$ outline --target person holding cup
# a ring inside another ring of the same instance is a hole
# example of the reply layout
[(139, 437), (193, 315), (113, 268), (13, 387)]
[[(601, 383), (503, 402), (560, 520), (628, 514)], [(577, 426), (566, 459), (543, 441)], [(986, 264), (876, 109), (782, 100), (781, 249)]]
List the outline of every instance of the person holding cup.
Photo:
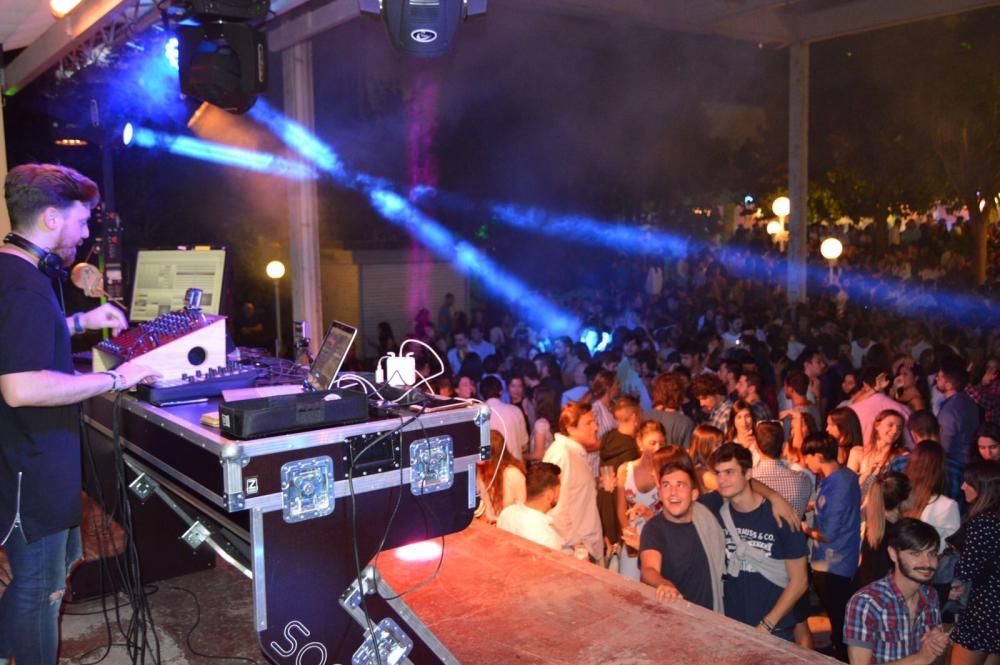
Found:
[(657, 452), (666, 445), (666, 434), (663, 426), (658, 420), (647, 420), (641, 424), (635, 434), (640, 452), (639, 459), (622, 464), (618, 470), (616, 495), (618, 519), (621, 526), (621, 540), (625, 546), (620, 558), (619, 573), (631, 579), (640, 580), (640, 570), (638, 554), (640, 536), (643, 526), (661, 507), (654, 457)]

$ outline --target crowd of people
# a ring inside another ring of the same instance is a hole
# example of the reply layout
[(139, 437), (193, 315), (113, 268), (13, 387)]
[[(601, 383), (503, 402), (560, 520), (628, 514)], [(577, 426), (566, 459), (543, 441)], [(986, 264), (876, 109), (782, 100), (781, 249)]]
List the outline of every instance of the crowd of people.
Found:
[[(1000, 331), (989, 328), (989, 312), (973, 312), (960, 327), (944, 312), (916, 319), (839, 288), (813, 292), (808, 306), (786, 307), (784, 294), (765, 271), (734, 271), (707, 251), (663, 266), (646, 264), (600, 296), (579, 293), (568, 302), (592, 332), (587, 343), (530, 329), (505, 312), (493, 317), (478, 309), (468, 319), (447, 297), (434, 324), (424, 312), (413, 334), (443, 349), (443, 374), (434, 381), (435, 392), (484, 400), (491, 408), (492, 458), (479, 466), (480, 518), (513, 533), (598, 564), (652, 587), (663, 601), (686, 600), (812, 649), (808, 619), (816, 603), (831, 620), (829, 654), (851, 663), (1000, 663), (1000, 414)], [(418, 371), (434, 375), (436, 359), (420, 358)]]

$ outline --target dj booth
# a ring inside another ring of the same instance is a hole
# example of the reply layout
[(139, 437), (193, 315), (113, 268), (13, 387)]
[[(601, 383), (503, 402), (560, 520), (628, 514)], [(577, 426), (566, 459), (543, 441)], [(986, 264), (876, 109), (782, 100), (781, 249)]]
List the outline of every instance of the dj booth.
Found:
[[(820, 663), (833, 661), (686, 602), (663, 604), (650, 587), (472, 520), (475, 499), (475, 467), (488, 440), (488, 411), (478, 405), (418, 416), (406, 409), (393, 416), (382, 411), (371, 422), (247, 441), (230, 440), (199, 420), (218, 405), (212, 403), (159, 408), (125, 395), (119, 403), (117, 423), (135, 510), (135, 538), (147, 582), (192, 571), (218, 555), (250, 576), (259, 648), (277, 664), (518, 663), (581, 665), (627, 662), (642, 665), (676, 661), (696, 665), (722, 663)], [(116, 426), (114, 397), (102, 396), (85, 403), (86, 453), (96, 459), (97, 485), (107, 482)], [(442, 552), (403, 558), (398, 552), (375, 553), (442, 534)], [(446, 451), (450, 439), (453, 454), (441, 454), (448, 473), (429, 470), (426, 450)], [(363, 448), (389, 432), (392, 443), (361, 454)], [(346, 480), (351, 456), (358, 457), (353, 481)], [(436, 480), (439, 491), (420, 493)], [(372, 634), (378, 635), (379, 654), (376, 658)]]
[(131, 504), (167, 507), (177, 517), (175, 533), (170, 533), (169, 520), (155, 518), (155, 524), (141, 524), (145, 516), (136, 512), (136, 532), (143, 528), (148, 537), (135, 536), (139, 559), (156, 558), (158, 543), (167, 540), (203, 554), (220, 555), (252, 579), (256, 626), (262, 651), (275, 662), (300, 662), (304, 651), (314, 652), (309, 662), (347, 663), (456, 662), (453, 656), (419, 621), (393, 591), (369, 564), (380, 551), (463, 530), (471, 523), (476, 504), (476, 463), (489, 453), (489, 409), (471, 404), (432, 413), (401, 407), (373, 409), (367, 422), (238, 441), (201, 422), (204, 414), (218, 411), (218, 400), (160, 408), (130, 395), (94, 397), (83, 405), (89, 492), (109, 484), (114, 449), (122, 450)]

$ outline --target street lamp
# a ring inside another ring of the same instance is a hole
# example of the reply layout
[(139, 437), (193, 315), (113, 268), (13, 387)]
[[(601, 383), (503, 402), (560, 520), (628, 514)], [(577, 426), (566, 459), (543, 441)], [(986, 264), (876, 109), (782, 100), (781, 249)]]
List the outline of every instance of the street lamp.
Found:
[(821, 255), (828, 261), (829, 269), (828, 283), (834, 284), (834, 273), (833, 268), (838, 258), (842, 255), (843, 249), (843, 245), (841, 241), (834, 237), (828, 237), (821, 242), (820, 249)]
[(776, 198), (772, 203), (772, 210), (776, 216), (778, 216), (783, 222), (790, 212), (790, 198), (783, 196)]
[(276, 330), (275, 353), (275, 358), (280, 358), (281, 349), (283, 345), (280, 298), (280, 280), (285, 274), (285, 266), (281, 261), (275, 260), (268, 263), (265, 270), (268, 277), (274, 281), (275, 301)]
[(776, 198), (772, 203), (771, 208), (773, 213), (778, 217), (777, 221), (768, 223), (767, 227), (767, 231), (779, 244), (779, 250), (783, 253), (785, 250), (785, 244), (788, 238), (788, 233), (785, 227), (785, 219), (790, 212), (790, 200), (784, 196)]

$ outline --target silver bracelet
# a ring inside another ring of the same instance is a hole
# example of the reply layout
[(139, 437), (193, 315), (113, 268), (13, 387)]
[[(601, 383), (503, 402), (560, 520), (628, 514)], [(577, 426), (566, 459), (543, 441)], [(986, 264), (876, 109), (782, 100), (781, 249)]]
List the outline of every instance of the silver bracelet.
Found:
[(106, 370), (101, 373), (109, 375), (113, 380), (111, 391), (119, 392), (125, 389), (125, 380), (122, 374), (113, 370)]

